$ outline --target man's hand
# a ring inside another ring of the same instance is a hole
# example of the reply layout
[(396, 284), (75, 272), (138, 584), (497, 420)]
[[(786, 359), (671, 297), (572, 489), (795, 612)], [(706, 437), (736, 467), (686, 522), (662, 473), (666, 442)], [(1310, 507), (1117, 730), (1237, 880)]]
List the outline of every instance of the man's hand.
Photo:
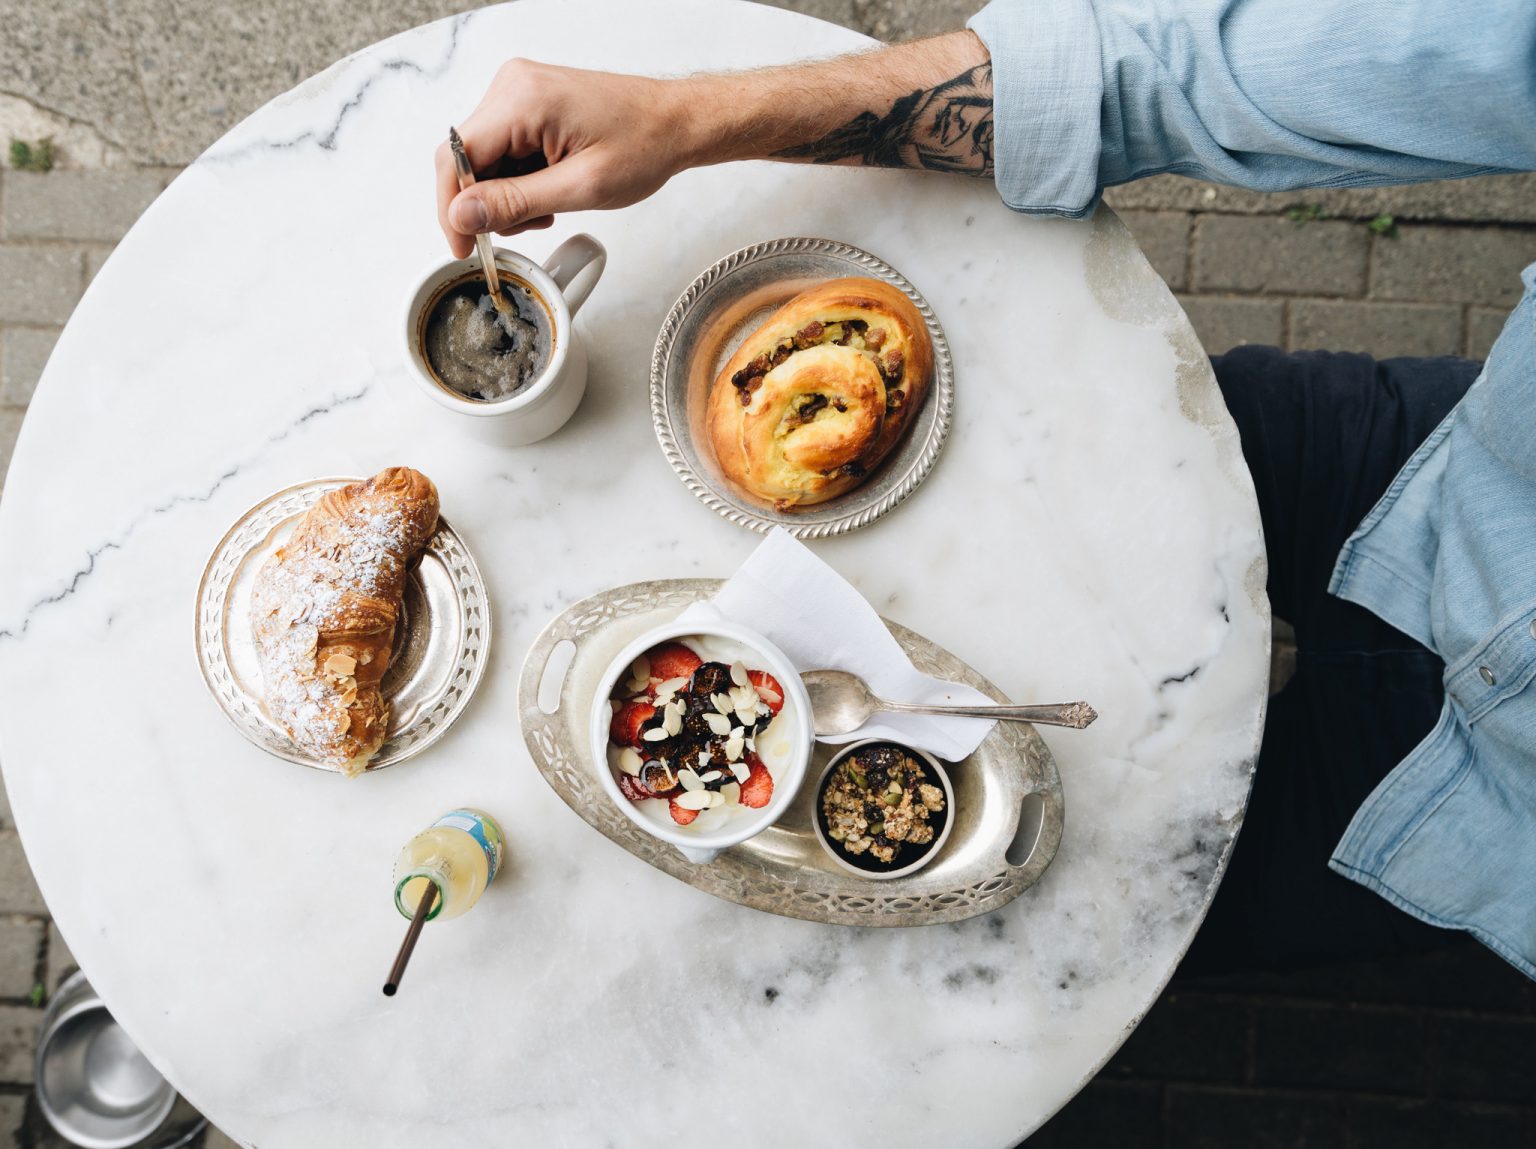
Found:
[[(556, 212), (628, 206), (650, 195), (688, 163), (682, 148), (686, 116), (678, 106), (678, 82), (555, 67), (516, 59), (503, 64), (475, 112), (458, 127), (469, 159), (481, 181), (461, 194), (447, 143), (436, 151), (438, 218), (456, 258), (472, 251), (475, 233), (493, 231), (506, 236), (551, 225)], [(495, 178), (499, 165), (536, 169), (516, 177)]]
[(959, 32), (918, 42), (804, 65), (667, 80), (570, 69), (515, 59), (502, 66), (476, 110), (458, 129), (480, 182), (460, 193), (448, 147), (442, 144), (436, 157), (439, 220), (456, 257), (468, 256), (476, 233), (494, 231), (507, 236), (550, 225), (559, 211), (625, 207), (651, 195), (684, 168), (736, 159), (761, 158), (919, 168), (992, 177), (992, 80), (987, 50), (973, 33)]

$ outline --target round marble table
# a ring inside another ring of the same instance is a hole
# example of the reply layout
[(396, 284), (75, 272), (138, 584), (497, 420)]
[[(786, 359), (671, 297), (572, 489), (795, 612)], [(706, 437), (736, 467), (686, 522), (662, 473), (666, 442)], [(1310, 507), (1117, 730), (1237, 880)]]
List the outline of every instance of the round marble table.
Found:
[[(567, 217), (521, 244), (538, 259), (577, 229), (608, 244), (609, 269), (578, 321), (591, 349), (591, 387), (574, 421), (542, 445), (502, 450), (444, 433), (408, 386), (397, 325), (412, 277), (444, 253), (432, 205), (431, 151), (507, 56), (658, 73), (753, 65), (864, 46), (853, 33), (768, 7), (720, 1), (527, 0), (422, 27), (349, 58), (262, 109), (205, 154), (149, 210), (96, 279), (59, 343), (22, 432), (0, 510), (0, 754), (25, 849), (61, 932), (118, 1019), (179, 1090), (234, 1136), (261, 1149), (327, 1146), (820, 1144), (853, 1111), (859, 1144), (1011, 1146), (1089, 1079), (1154, 1000), (1201, 920), (1241, 818), (1264, 713), (1268, 628), (1260, 525), (1236, 438), (1190, 326), (1112, 213), (1075, 224), (1014, 216), (986, 184), (941, 176), (759, 164), (693, 171), (629, 211)], [(517, 731), (515, 688), (524, 651), (562, 606), (610, 585), (649, 578), (728, 575), (758, 540), (700, 506), (667, 468), (647, 417), (651, 343), (673, 299), (704, 266), (741, 245), (785, 235), (829, 235), (877, 252), (918, 284), (943, 322), (956, 357), (957, 423), (935, 473), (909, 501), (876, 526), (815, 548), (888, 615), (959, 653), (1016, 699), (1089, 697), (1104, 716), (1085, 734), (1046, 730), (1067, 790), (1066, 838), (1044, 881), (1003, 910), (953, 926), (865, 931), (782, 919), (717, 900), (644, 865), (584, 826), (535, 771)], [(400, 461), (426, 470), (488, 577), (496, 631), (488, 673), (463, 720), (414, 762), (354, 782), (288, 765), (243, 742), (204, 690), (193, 649), (193, 597), (204, 562), (231, 521), (270, 492), (314, 475), (363, 474)], [(390, 902), (389, 869), (399, 845), (443, 810), (467, 802), (494, 812), (510, 834), (507, 870), (469, 918), (429, 928), (399, 998), (378, 992), (403, 925)]]

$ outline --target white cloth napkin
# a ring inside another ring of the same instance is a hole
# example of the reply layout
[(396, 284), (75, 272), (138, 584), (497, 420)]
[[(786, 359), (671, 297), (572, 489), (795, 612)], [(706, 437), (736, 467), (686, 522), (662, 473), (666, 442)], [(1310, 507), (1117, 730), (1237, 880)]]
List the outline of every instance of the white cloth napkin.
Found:
[[(919, 673), (866, 600), (841, 576), (783, 529), (774, 530), (712, 599), (688, 607), (680, 617), (684, 621), (729, 620), (762, 634), (781, 649), (798, 670), (841, 669), (862, 677), (875, 695), (891, 701), (947, 704), (994, 703), (989, 697), (969, 687)], [(949, 718), (880, 712), (853, 733), (820, 739), (828, 743), (844, 743), (867, 738), (888, 738), (926, 751), (943, 760), (958, 761), (974, 751), (990, 731), (994, 721), (970, 718)]]

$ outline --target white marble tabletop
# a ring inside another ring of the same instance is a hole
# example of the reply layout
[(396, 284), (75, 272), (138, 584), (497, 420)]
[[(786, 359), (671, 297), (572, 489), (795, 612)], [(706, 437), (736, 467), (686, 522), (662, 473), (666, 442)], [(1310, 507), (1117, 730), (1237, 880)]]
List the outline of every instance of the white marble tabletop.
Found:
[[(1235, 434), (1187, 321), (1112, 214), (1076, 224), (1014, 216), (984, 183), (943, 176), (760, 164), (695, 171), (626, 212), (572, 216), (521, 244), (538, 259), (577, 229), (607, 243), (610, 267), (577, 323), (591, 350), (591, 387), (573, 422), (542, 445), (500, 450), (443, 431), (408, 385), (397, 326), (411, 279), (445, 252), (434, 221), (431, 152), (508, 56), (659, 74), (758, 64), (861, 47), (853, 33), (768, 7), (717, 0), (527, 0), (426, 26), (354, 55), (267, 106), (210, 149), (145, 215), (102, 270), (58, 344), (23, 429), (0, 507), (0, 756), (25, 849), (63, 935), (120, 1022), (174, 1084), (232, 1136), (261, 1149), (326, 1146), (825, 1144), (848, 1112), (859, 1123), (844, 1144), (1010, 1146), (1069, 1099), (1150, 1006), (1198, 926), (1241, 818), (1264, 710), (1268, 633), (1260, 523)], [(950, 927), (857, 931), (774, 917), (715, 899), (642, 864), (582, 824), (534, 770), (517, 730), (515, 688), (524, 651), (560, 608), (607, 586), (648, 578), (727, 575), (758, 541), (696, 503), (663, 461), (647, 413), (649, 351), (670, 303), (699, 271), (737, 246), (785, 235), (826, 235), (873, 250), (904, 272), (930, 300), (955, 351), (956, 428), (934, 474), (909, 501), (872, 528), (814, 547), (886, 614), (959, 653), (1016, 699), (1090, 698), (1103, 717), (1086, 733), (1044, 731), (1064, 777), (1068, 821), (1059, 856), (1040, 884), (1001, 911)], [(193, 649), (193, 597), (204, 562), (230, 523), (270, 492), (312, 476), (370, 472), (398, 462), (427, 471), (487, 575), (497, 628), (487, 676), (462, 721), (426, 756), (354, 782), (289, 765), (242, 741), (205, 691)], [(400, 997), (378, 992), (403, 926), (391, 903), (389, 869), (402, 842), (459, 803), (491, 810), (511, 839), (506, 871), (468, 918), (429, 926)]]

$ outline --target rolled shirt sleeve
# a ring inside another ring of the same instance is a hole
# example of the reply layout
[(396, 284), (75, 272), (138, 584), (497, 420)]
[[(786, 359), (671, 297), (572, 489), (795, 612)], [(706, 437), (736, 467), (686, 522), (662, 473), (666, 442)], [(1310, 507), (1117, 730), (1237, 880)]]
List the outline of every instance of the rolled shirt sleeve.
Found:
[(1016, 211), (1080, 217), (1091, 212), (1103, 187), (1170, 171), (1257, 190), (1399, 183), (1536, 169), (1536, 0), (1344, 0), (1306, 5), (1289, 0), (994, 0), (969, 22), (992, 54), (994, 91), (994, 167), (1000, 195)]

